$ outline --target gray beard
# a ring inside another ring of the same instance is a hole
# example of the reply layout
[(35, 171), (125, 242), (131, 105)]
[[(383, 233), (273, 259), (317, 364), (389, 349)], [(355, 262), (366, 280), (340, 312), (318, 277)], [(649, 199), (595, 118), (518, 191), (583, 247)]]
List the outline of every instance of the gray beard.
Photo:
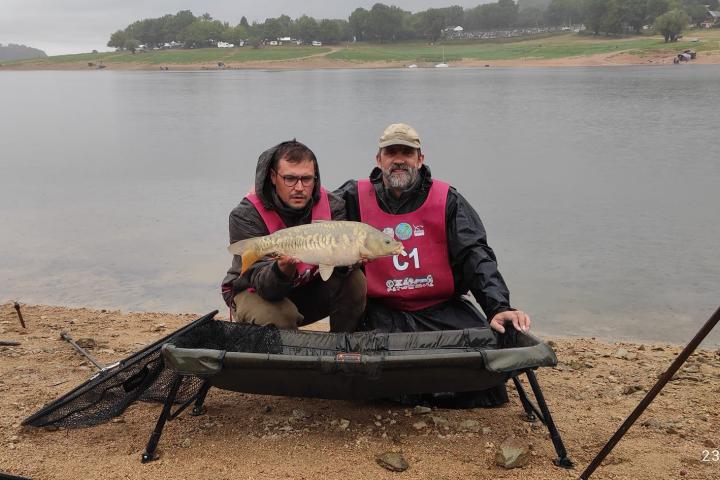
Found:
[(392, 168), (386, 171), (383, 171), (383, 175), (389, 188), (402, 190), (406, 190), (414, 184), (418, 171), (416, 168), (409, 167), (407, 170), (399, 174), (399, 172), (391, 173)]

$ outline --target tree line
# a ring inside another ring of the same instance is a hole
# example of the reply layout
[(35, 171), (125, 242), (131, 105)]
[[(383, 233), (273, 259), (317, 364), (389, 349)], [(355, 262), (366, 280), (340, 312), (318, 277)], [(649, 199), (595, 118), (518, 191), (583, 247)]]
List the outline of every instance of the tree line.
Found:
[(640, 33), (645, 25), (651, 25), (668, 40), (674, 40), (689, 22), (700, 24), (706, 16), (707, 5), (716, 10), (719, 0), (517, 0), (499, 0), (495, 3), (484, 4), (468, 9), (458, 6), (428, 9), (414, 14), (395, 6), (377, 3), (370, 9), (356, 8), (347, 19), (318, 19), (305, 15), (295, 19), (285, 15), (250, 24), (244, 15), (236, 26), (214, 19), (207, 13), (196, 17), (189, 9), (157, 18), (139, 20), (112, 34), (107, 46), (134, 51), (141, 44), (153, 47), (175, 42), (187, 48), (213, 47), (220, 41), (236, 44), (248, 43), (257, 46), (267, 41), (288, 37), (301, 40), (307, 43), (316, 40), (330, 44), (357, 40), (383, 43), (422, 39), (433, 42), (441, 39), (446, 28), (460, 25), (466, 30), (483, 30), (584, 24), (594, 34)]
[(0, 61), (12, 61), (30, 59), (39, 58), (43, 58), (47, 56), (44, 51), (23, 45), (8, 43), (10, 44), (4, 46), (0, 43)]

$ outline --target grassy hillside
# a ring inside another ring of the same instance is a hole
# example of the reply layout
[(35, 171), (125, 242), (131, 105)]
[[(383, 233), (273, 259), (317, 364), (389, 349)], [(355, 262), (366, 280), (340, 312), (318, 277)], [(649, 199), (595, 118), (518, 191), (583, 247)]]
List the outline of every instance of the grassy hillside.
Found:
[[(328, 55), (329, 58), (356, 62), (383, 61), (425, 62), (440, 62), (443, 57), (443, 49), (446, 62), (457, 61), (461, 59), (494, 60), (509, 60), (526, 58), (551, 59), (591, 55), (631, 50), (635, 54), (681, 51), (690, 47), (697, 51), (720, 50), (720, 31), (715, 30), (709, 33), (701, 32), (704, 37), (709, 37), (697, 42), (689, 42), (665, 43), (661, 37), (640, 36), (620, 39), (609, 38), (602, 36), (580, 35), (571, 33), (516, 41), (489, 41), (458, 43), (448, 43), (444, 45), (429, 45), (421, 42), (383, 45), (371, 44), (351, 44), (344, 48)], [(686, 37), (694, 36), (689, 33)]]
[(92, 53), (55, 56), (29, 62), (15, 62), (17, 63), (30, 63), (45, 66), (88, 62), (108, 64), (115, 63), (136, 63), (152, 65), (175, 64), (198, 64), (224, 62), (275, 61), (296, 59), (329, 52), (330, 48), (322, 47), (278, 46), (276, 47), (266, 47), (257, 49), (249, 47), (237, 48), (214, 48), (179, 50), (162, 50), (132, 53), (126, 51), (120, 52)]

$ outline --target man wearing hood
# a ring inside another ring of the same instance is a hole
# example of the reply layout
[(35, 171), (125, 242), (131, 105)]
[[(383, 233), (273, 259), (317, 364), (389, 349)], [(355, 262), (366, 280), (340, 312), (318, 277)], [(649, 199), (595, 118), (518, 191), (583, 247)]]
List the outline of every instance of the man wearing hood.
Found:
[[(424, 162), (419, 136), (413, 128), (405, 124), (392, 124), (381, 135), (375, 166), (368, 179), (348, 181), (335, 192), (345, 200), (348, 220), (363, 221), (403, 241), (406, 254), (376, 260), (365, 265), (368, 296), (364, 328), (395, 332), (465, 329), (487, 325), (488, 321), (464, 295), (471, 292), (489, 320), (489, 325), (498, 332), (504, 332), (506, 323), (512, 323), (517, 330), (528, 331), (531, 319), (523, 312), (512, 308), (509, 301), (509, 291), (498, 269), (494, 252), (488, 245), (484, 226), (472, 206), (452, 186), (431, 177), (430, 169)], [(506, 390), (502, 386), (494, 391), (453, 395), (445, 406), (493, 406), (507, 402)]]
[[(251, 266), (241, 276), (242, 258), (236, 254), (222, 284), (223, 297), (237, 321), (262, 325), (273, 324), (282, 329), (294, 329), (329, 316), (331, 332), (350, 332), (357, 329), (364, 312), (366, 291), (365, 277), (362, 271), (337, 268), (327, 282), (321, 281), (316, 268), (301, 264), (288, 257), (265, 257)], [(262, 153), (257, 162), (254, 192), (248, 194), (230, 214), (229, 223), (230, 243), (250, 238), (268, 235), (280, 229), (311, 223), (316, 220), (345, 220), (345, 203), (340, 197), (322, 188), (317, 160), (313, 152), (302, 143), (293, 140), (278, 144)]]

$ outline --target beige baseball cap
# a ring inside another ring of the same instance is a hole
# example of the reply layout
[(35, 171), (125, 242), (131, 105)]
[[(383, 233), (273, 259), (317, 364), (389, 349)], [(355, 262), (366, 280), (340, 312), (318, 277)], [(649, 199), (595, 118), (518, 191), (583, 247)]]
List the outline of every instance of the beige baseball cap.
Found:
[(392, 145), (404, 145), (416, 148), (420, 148), (421, 144), (419, 136), (416, 130), (412, 127), (403, 123), (396, 123), (388, 126), (384, 131), (379, 140), (379, 148), (386, 147)]

